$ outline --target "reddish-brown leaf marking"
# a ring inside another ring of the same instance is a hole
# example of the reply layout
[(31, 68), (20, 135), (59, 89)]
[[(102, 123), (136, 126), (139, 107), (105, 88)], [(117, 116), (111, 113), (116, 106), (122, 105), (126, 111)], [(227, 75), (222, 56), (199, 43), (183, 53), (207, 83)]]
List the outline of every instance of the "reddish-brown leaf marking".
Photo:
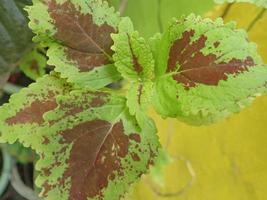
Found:
[(30, 70), (34, 72), (38, 75), (40, 75), (40, 70), (39, 65), (37, 60), (33, 59), (30, 64)]
[[(91, 92), (85, 91), (81, 96), (81, 94), (75, 98), (79, 98), (80, 101), (75, 102), (74, 100), (67, 102), (60, 102), (58, 106), (60, 110), (65, 111), (65, 115), (60, 118), (56, 120), (49, 121), (50, 125), (54, 124), (70, 116), (74, 116), (79, 113), (89, 109), (93, 107), (99, 107), (105, 104), (109, 99), (109, 97), (107, 93), (101, 92)], [(82, 104), (81, 102), (82, 100)]]
[(130, 36), (128, 34), (128, 41), (131, 52), (132, 58), (132, 62), (134, 69), (137, 73), (138, 74), (140, 74), (143, 70), (143, 68), (139, 62), (137, 57), (134, 52), (132, 47), (131, 40)]
[[(63, 185), (66, 184), (66, 180), (69, 176), (71, 179), (71, 186), (69, 200), (85, 200), (89, 197), (102, 197), (102, 190), (108, 186), (109, 181), (114, 180), (115, 176), (124, 176), (124, 170), (121, 165), (121, 159), (126, 157), (131, 140), (140, 143), (142, 138), (136, 134), (131, 134), (131, 136), (127, 136), (124, 132), (123, 122), (120, 122), (113, 124), (103, 120), (94, 120), (92, 121), (82, 123), (70, 129), (61, 132), (63, 139), (61, 143), (66, 145), (73, 144), (69, 160), (68, 161), (68, 167), (59, 183)], [(49, 185), (47, 181), (44, 185), (46, 191), (45, 194), (56, 186)], [(139, 161), (140, 159), (137, 154), (132, 153), (131, 156), (134, 161)], [(43, 169), (43, 173), (49, 173), (53, 166), (49, 169)], [(56, 163), (59, 159), (56, 158)], [(66, 149), (63, 149), (62, 153)]]
[(130, 139), (136, 141), (137, 143), (141, 143), (141, 138), (139, 134), (130, 134), (129, 137)]
[(141, 83), (138, 88), (138, 92), (137, 90), (138, 94), (138, 104), (141, 105), (141, 99), (143, 90), (143, 86)]
[[(217, 86), (220, 80), (227, 80), (227, 75), (231, 74), (238, 75), (238, 74), (248, 70), (249, 67), (254, 66), (254, 62), (252, 58), (248, 57), (244, 60), (236, 59), (234, 58), (228, 62), (224, 62), (216, 63), (217, 57), (213, 54), (204, 55), (201, 51), (205, 46), (207, 38), (205, 35), (201, 35), (197, 40), (191, 43), (190, 42), (191, 37), (193, 37), (195, 33), (193, 29), (190, 31), (185, 31), (182, 36), (181, 39), (177, 39), (172, 46), (170, 50), (168, 64), (167, 68), (167, 72), (173, 72), (177, 71), (177, 74), (173, 75), (173, 79), (179, 83), (183, 84), (186, 89), (189, 89), (190, 87), (194, 87), (198, 84), (214, 85)], [(216, 48), (220, 45), (219, 41), (214, 42), (214, 47)]]
[(80, 72), (81, 71), (90, 71), (95, 67), (107, 64), (110, 62), (108, 56), (112, 54), (111, 47), (113, 43), (110, 34), (116, 32), (115, 28), (105, 23), (100, 26), (94, 23), (93, 18), (91, 14), (83, 14), (78, 10), (75, 7), (70, 1), (67, 1), (62, 4), (58, 4), (55, 0), (47, 0), (50, 15), (54, 21), (57, 31), (55, 38), (61, 42), (67, 48), (66, 52), (68, 59), (78, 62)]
[(32, 102), (29, 106), (22, 109), (14, 116), (10, 118), (9, 118), (5, 121), (10, 125), (23, 124), (27, 123), (31, 124), (34, 123), (41, 124), (44, 122), (43, 115), (45, 113), (56, 108), (57, 106), (57, 104), (55, 99), (55, 95), (51, 90), (46, 97), (41, 100), (36, 100)]

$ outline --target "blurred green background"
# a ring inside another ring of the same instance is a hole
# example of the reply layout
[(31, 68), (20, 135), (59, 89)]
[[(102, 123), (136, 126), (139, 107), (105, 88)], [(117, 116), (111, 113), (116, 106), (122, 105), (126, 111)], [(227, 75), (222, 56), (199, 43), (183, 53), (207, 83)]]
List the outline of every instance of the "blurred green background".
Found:
[[(170, 20), (174, 17), (178, 17), (182, 15), (186, 15), (192, 13), (199, 14), (203, 14), (214, 6), (213, 0), (129, 0), (123, 16), (130, 16), (134, 23), (135, 27), (141, 34), (143, 37), (147, 38), (151, 36), (157, 32), (160, 31), (159, 18), (160, 17), (163, 29), (167, 27)], [(120, 4), (121, 0), (109, 0), (118, 10), (120, 8)]]

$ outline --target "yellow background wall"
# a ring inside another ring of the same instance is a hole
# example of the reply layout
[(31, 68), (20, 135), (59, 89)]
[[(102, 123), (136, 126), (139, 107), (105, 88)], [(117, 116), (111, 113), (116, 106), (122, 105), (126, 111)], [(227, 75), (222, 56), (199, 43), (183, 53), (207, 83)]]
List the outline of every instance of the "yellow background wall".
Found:
[[(226, 120), (212, 126), (195, 127), (189, 126), (174, 119), (163, 120), (153, 112), (152, 115), (158, 126), (161, 141), (172, 157), (172, 162), (164, 167), (163, 174), (163, 181), (161, 186), (153, 182), (150, 175), (144, 176), (141, 182), (135, 185), (128, 198), (130, 200), (160, 200), (164, 199), (169, 200), (267, 200), (267, 96), (257, 99), (252, 106)], [(262, 9), (246, 4), (235, 4), (230, 10), (224, 19), (227, 21), (234, 19), (238, 21), (238, 26), (246, 28), (253, 19)], [(250, 39), (258, 43), (260, 52), (264, 57), (267, 63), (267, 12), (256, 24), (249, 34)], [(223, 5), (207, 14), (211, 17), (215, 17), (220, 16), (225, 8)]]

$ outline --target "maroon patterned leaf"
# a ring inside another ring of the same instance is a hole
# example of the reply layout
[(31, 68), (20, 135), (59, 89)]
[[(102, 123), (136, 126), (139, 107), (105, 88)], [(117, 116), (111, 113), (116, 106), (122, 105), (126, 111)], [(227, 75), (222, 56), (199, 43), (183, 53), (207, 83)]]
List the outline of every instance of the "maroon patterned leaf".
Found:
[(130, 116), (125, 106), (125, 99), (105, 93), (92, 93), (84, 91), (74, 91), (70, 95), (62, 97), (58, 100), (59, 104), (57, 109), (46, 114), (45, 117), (49, 125), (42, 130), (45, 141), (40, 163), (41, 173), (39, 184), (43, 189), (42, 196), (49, 198), (72, 200), (103, 199), (119, 199), (127, 190), (130, 184), (139, 178), (142, 174), (146, 172), (156, 154), (158, 145), (153, 124), (152, 127), (148, 118), (146, 127), (142, 129), (136, 125), (136, 120)]
[[(213, 85), (218, 85), (219, 81), (223, 80), (227, 80), (227, 75), (231, 74), (238, 75), (238, 74), (248, 70), (249, 67), (255, 66), (255, 62), (251, 56), (247, 56), (246, 58), (242, 59), (238, 59), (234, 57), (227, 61), (218, 61), (221, 55), (217, 56), (212, 52), (205, 55), (202, 51), (206, 46), (207, 38), (204, 34), (200, 35), (198, 39), (194, 41), (191, 41), (195, 34), (194, 30), (184, 32), (181, 38), (176, 40), (171, 47), (169, 54), (167, 69), (166, 73), (177, 72), (173, 77), (177, 82), (183, 84), (187, 88), (194, 87), (198, 84)], [(218, 41), (214, 41), (214, 51), (222, 44)]]
[(224, 24), (221, 18), (214, 21), (208, 19), (204, 19), (198, 16), (191, 15), (180, 20), (173, 21), (169, 28), (161, 37), (155, 38), (154, 42), (156, 61), (156, 82), (154, 85), (154, 97), (152, 98), (154, 106), (159, 113), (165, 117), (176, 117), (191, 124), (199, 125), (212, 123), (224, 118), (235, 112), (239, 112), (241, 109), (250, 104), (255, 97), (266, 92), (267, 73), (267, 69), (257, 52), (256, 45), (248, 41), (246, 33), (242, 30), (235, 29), (235, 23)]
[(50, 0), (52, 1), (47, 1), (48, 11), (53, 21), (57, 31), (54, 38), (61, 42), (66, 47), (66, 52), (68, 59), (77, 61), (80, 70), (83, 71), (91, 70), (93, 67), (104, 65), (109, 63), (109, 55), (112, 53), (110, 48), (113, 43), (110, 34), (116, 31), (114, 27), (107, 24), (106, 22), (100, 25), (96, 24), (93, 20), (93, 15), (88, 13), (89, 14), (82, 14), (81, 11), (77, 10), (74, 5), (71, 1), (67, 1), (62, 4), (59, 3), (55, 0)]
[(43, 1), (35, 1), (33, 6), (28, 9), (29, 15), (31, 21), (30, 26), (37, 35), (35, 38), (36, 41), (40, 41), (49, 47), (48, 53), (49, 59), (48, 64), (56, 66), (55, 70), (61, 73), (61, 76), (81, 86), (86, 86), (96, 90), (120, 78), (120, 76), (113, 65), (112, 56), (113, 53), (111, 49), (113, 42), (111, 38), (111, 33), (116, 33), (118, 23), (120, 19), (118, 14), (114, 12), (114, 8), (109, 8), (107, 2), (100, 0), (90, 0), (80, 1), (68, 0), (64, 1), (56, 0), (47, 0)]

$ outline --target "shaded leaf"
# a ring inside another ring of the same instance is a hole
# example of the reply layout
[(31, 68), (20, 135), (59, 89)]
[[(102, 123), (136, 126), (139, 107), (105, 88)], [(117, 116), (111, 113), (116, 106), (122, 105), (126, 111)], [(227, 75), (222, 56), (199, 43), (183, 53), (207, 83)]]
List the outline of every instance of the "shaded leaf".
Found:
[(245, 106), (249, 104), (256, 96), (266, 92), (267, 70), (257, 53), (255, 44), (249, 43), (245, 32), (241, 30), (236, 30), (234, 23), (224, 24), (221, 19), (214, 21), (191, 15), (178, 21), (175, 21), (170, 25), (169, 30), (165, 32), (160, 42), (158, 42), (158, 52), (156, 52), (156, 75), (157, 77), (153, 99), (155, 107), (159, 113), (166, 117), (177, 117), (190, 123), (196, 124), (211, 123), (239, 111)]
[(20, 68), (27, 76), (33, 80), (35, 80), (38, 78), (42, 77), (46, 73), (45, 69), (46, 65), (46, 61), (47, 61), (45, 56), (37, 51), (37, 49), (35, 49), (33, 50), (25, 56), (22, 59), (20, 63)]
[(23, 145), (18, 142), (13, 143), (15, 144), (3, 144), (3, 148), (5, 148), (11, 156), (12, 156), (18, 161), (21, 163), (25, 164), (27, 163), (34, 162), (35, 157), (35, 153), (29, 148), (25, 148)]
[(55, 71), (60, 72), (62, 77), (65, 78), (79, 86), (94, 89), (100, 88), (121, 78), (114, 66), (111, 58), (113, 53), (110, 48), (113, 43), (110, 34), (116, 32), (119, 21), (119, 15), (115, 13), (113, 8), (109, 8), (107, 2), (100, 0), (77, 0), (79, 1), (71, 0), (62, 1), (58, 0), (49, 0), (43, 1), (33, 0), (33, 6), (27, 8), (31, 22), (30, 26), (36, 34), (33, 40), (39, 41), (44, 45), (49, 47), (48, 53), (49, 59), (48, 64), (56, 66)]
[[(5, 84), (9, 77), (10, 73), (8, 72), (4, 72), (6, 73), (1, 73), (0, 76), (0, 89), (2, 89), (2, 88)], [(0, 96), (2, 96), (1, 93)]]
[(17, 65), (17, 63), (23, 55), (29, 51), (32, 45), (31, 38), (32, 38), (32, 34), (27, 25), (28, 21), (23, 11), (23, 7), (31, 2), (22, 2), (14, 0), (0, 0), (0, 44), (1, 48), (0, 53), (0, 87), (5, 83), (11, 71), (14, 70)]

